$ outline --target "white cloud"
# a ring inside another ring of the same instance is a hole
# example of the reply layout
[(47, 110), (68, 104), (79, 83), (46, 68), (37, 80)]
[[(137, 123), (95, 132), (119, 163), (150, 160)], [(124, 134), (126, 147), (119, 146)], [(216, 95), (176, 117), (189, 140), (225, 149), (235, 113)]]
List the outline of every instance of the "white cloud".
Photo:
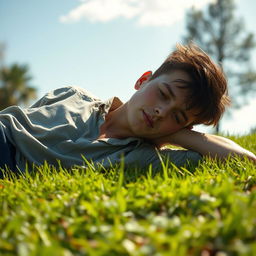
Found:
[(180, 1), (172, 0), (88, 0), (86, 1), (81, 1), (81, 4), (66, 15), (60, 17), (60, 21), (64, 23), (68, 23), (77, 22), (82, 19), (86, 19), (92, 22), (106, 22), (122, 17), (128, 19), (135, 18), (137, 24), (141, 26), (169, 26), (183, 19), (186, 10), (193, 6), (200, 9), (210, 2), (214, 2), (217, 0), (178, 0)]
[(61, 17), (60, 20), (63, 22), (75, 22), (81, 20), (82, 18), (86, 18), (91, 22), (107, 22), (111, 20), (115, 19), (119, 17), (123, 17), (128, 19), (133, 17), (138, 14), (139, 8), (140, 10), (138, 1), (134, 0), (90, 0), (82, 3), (76, 8), (72, 10), (66, 15)]

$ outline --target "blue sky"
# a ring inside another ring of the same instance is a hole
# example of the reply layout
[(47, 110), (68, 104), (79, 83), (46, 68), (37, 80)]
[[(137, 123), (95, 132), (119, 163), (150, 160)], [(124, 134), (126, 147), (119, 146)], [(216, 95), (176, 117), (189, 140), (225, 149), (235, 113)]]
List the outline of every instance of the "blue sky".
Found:
[[(24, 1), (16, 0), (0, 0), (0, 42), (4, 42), (6, 47), (4, 61), (5, 65), (16, 62), (29, 65), (33, 79), (30, 83), (38, 88), (38, 97), (42, 96), (46, 92), (55, 88), (67, 85), (77, 85), (85, 88), (104, 100), (117, 94), (124, 102), (134, 93), (133, 86), (138, 77), (145, 71), (154, 70), (158, 67), (173, 48), (177, 42), (182, 42), (182, 37), (185, 33), (184, 14), (186, 9), (195, 3), (199, 9), (212, 0), (87, 0), (83, 1), (75, 0), (46, 0), (42, 1), (28, 0)], [(222, 125), (222, 131), (233, 133), (246, 133), (250, 127), (256, 127), (255, 113), (256, 109), (256, 100), (235, 113), (232, 120), (223, 120)], [(244, 17), (247, 30), (256, 33), (255, 24), (255, 15), (256, 5), (255, 0), (236, 0), (237, 6), (237, 15)], [(253, 61), (256, 69), (256, 54), (254, 50)]]

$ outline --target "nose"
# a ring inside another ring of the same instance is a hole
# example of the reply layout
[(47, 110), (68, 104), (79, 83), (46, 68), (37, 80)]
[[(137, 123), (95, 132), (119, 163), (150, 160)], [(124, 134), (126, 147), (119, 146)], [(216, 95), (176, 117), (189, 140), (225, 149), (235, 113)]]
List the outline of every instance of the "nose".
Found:
[(156, 115), (156, 116), (161, 117), (165, 117), (168, 111), (168, 108), (165, 106), (159, 106), (155, 107), (154, 111)]

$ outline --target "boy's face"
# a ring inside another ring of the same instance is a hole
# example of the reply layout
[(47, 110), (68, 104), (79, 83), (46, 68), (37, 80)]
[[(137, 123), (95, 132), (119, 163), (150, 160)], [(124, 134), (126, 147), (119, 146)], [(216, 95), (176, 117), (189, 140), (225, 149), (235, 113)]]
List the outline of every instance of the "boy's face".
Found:
[(156, 78), (149, 81), (150, 77), (144, 78), (142, 83), (138, 86), (139, 80), (135, 86), (138, 90), (127, 103), (127, 115), (129, 127), (135, 136), (149, 139), (153, 139), (168, 135), (178, 131), (179, 130), (190, 125), (196, 119), (195, 115), (196, 111), (192, 109), (187, 111), (187, 105), (186, 103), (189, 91), (189, 88), (184, 88), (184, 84), (180, 80), (189, 82), (190, 79), (186, 72), (178, 70), (167, 74), (163, 74)]

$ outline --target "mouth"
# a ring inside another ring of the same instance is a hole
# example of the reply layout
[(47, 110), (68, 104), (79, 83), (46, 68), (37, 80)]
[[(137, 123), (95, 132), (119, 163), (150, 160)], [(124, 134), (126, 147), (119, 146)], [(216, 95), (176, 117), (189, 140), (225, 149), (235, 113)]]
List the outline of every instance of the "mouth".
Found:
[(143, 116), (146, 123), (148, 127), (153, 128), (154, 127), (153, 122), (153, 121), (149, 115), (143, 110), (142, 113), (143, 111)]

